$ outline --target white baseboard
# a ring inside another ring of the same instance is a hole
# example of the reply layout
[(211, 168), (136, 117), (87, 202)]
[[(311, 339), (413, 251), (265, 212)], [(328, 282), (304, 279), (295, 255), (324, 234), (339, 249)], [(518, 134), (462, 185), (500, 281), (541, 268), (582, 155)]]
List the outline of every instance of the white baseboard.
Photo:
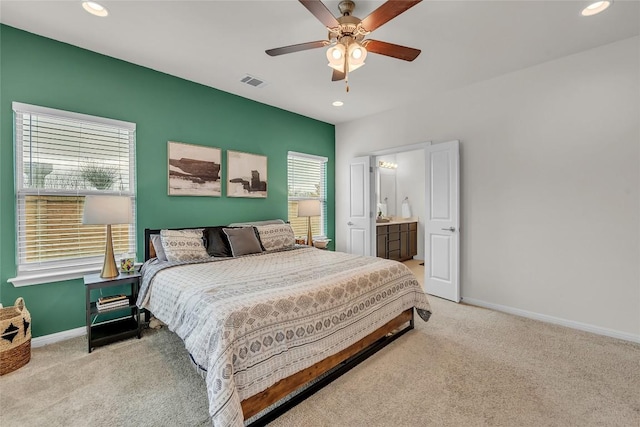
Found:
[(33, 348), (55, 343), (61, 341), (81, 336), (86, 335), (86, 327), (80, 327), (78, 328), (72, 329), (34, 338), (33, 338), (31, 343)]
[(491, 303), (471, 298), (463, 297), (462, 301), (465, 303), (502, 312), (554, 324), (601, 335), (637, 343), (640, 343), (640, 335), (636, 335), (596, 326), (575, 321), (559, 318), (506, 306)]

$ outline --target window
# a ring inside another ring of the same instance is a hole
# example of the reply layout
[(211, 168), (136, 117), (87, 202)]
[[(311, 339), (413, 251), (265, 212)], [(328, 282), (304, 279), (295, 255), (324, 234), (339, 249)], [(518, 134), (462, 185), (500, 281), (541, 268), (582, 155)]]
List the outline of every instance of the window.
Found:
[[(18, 286), (79, 277), (88, 271), (99, 270), (103, 260), (106, 227), (101, 225), (82, 225), (84, 198), (88, 194), (127, 195), (132, 198), (132, 217), (135, 218), (135, 124), (13, 102), (14, 115), (17, 245), (18, 278), (9, 280)], [(135, 253), (135, 224), (112, 226), (114, 250), (116, 257), (124, 253)]]
[(296, 237), (302, 238), (307, 235), (307, 229), (308, 219), (305, 217), (297, 217), (298, 202), (301, 200), (308, 200), (312, 199), (319, 200), (321, 204), (321, 217), (311, 217), (312, 231), (314, 236), (326, 236), (327, 224), (326, 181), (326, 174), (327, 158), (295, 152), (288, 152), (288, 219), (294, 231)]

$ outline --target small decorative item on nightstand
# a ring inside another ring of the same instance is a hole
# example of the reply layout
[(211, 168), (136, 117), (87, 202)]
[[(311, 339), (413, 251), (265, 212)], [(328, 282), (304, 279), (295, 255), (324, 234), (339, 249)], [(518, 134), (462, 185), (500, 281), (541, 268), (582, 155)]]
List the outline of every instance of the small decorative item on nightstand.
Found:
[[(140, 309), (136, 305), (141, 274), (135, 271), (130, 273), (123, 272), (113, 278), (103, 278), (98, 274), (84, 276), (86, 300), (86, 322), (88, 346), (88, 353), (95, 347), (107, 344), (111, 342), (136, 336), (140, 338), (142, 329)], [(91, 290), (99, 290), (101, 294), (103, 290), (113, 287), (120, 287), (126, 285), (130, 285), (130, 293), (104, 296), (92, 302)], [(111, 318), (97, 322), (98, 317), (105, 314), (109, 314)]]
[(135, 260), (134, 258), (127, 255), (125, 256), (126, 257), (121, 259), (121, 272), (124, 272), (129, 273), (134, 271), (135, 269)]

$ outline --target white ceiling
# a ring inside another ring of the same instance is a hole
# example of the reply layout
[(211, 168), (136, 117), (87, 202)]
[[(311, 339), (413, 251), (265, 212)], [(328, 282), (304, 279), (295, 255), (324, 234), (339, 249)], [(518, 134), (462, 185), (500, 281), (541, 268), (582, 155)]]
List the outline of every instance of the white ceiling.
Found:
[[(106, 18), (93, 17), (83, 10), (80, 1), (1, 1), (0, 5), (0, 22), (11, 26), (127, 61), (333, 124), (352, 120), (431, 97), (436, 93), (467, 85), (639, 34), (640, 2), (617, 0), (610, 9), (594, 17), (581, 17), (579, 12), (589, 2), (580, 0), (562, 1), (435, 1), (425, 0), (373, 32), (369, 37), (423, 50), (415, 62), (407, 62), (370, 53), (365, 66), (350, 75), (350, 92), (346, 94), (344, 82), (331, 82), (324, 49), (317, 49), (275, 57), (264, 54), (266, 49), (327, 38), (322, 24), (296, 0), (218, 1), (101, 1), (111, 14)], [(363, 18), (382, 4), (382, 0), (356, 0), (355, 16)], [(264, 88), (255, 88), (238, 82), (247, 73), (269, 82)], [(328, 9), (338, 15), (337, 0), (326, 0)], [(344, 100), (344, 107), (336, 108), (330, 104), (335, 100)]]

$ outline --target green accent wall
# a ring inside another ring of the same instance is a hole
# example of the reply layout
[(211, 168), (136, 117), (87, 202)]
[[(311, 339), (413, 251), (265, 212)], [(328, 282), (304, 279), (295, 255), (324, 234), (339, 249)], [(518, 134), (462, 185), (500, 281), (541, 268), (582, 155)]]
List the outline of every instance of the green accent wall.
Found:
[[(15, 247), (16, 231), (13, 161), (13, 117), (11, 103), (15, 101), (137, 123), (137, 209), (138, 261), (143, 257), (143, 228), (186, 227), (227, 224), (233, 222), (287, 217), (287, 151), (296, 151), (328, 157), (328, 237), (334, 239), (334, 171), (335, 133), (333, 125), (315, 120), (159, 72), (6, 26), (0, 25), (0, 300), (5, 306), (11, 305), (19, 295), (23, 297), (32, 316), (33, 336), (40, 336), (84, 326), (84, 286), (81, 279), (15, 288), (8, 280), (16, 275)], [(167, 196), (167, 144), (168, 140), (222, 148), (223, 198)], [(268, 195), (267, 199), (225, 198), (226, 151), (230, 149), (268, 156)]]

